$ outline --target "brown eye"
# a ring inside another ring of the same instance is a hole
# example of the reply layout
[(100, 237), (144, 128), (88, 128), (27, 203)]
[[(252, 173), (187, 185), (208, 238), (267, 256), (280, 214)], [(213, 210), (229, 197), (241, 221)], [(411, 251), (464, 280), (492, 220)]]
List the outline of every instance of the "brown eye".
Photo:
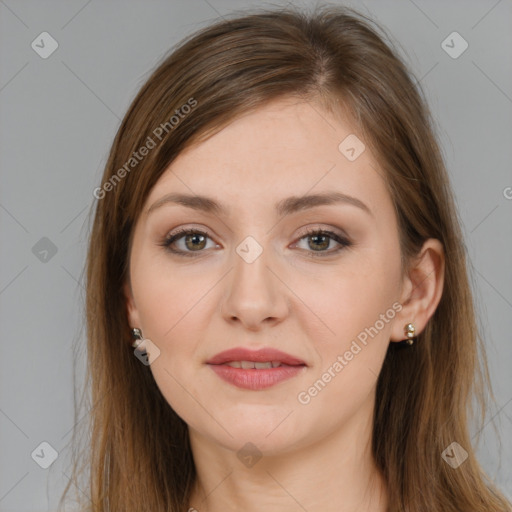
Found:
[[(334, 232), (325, 230), (311, 230), (299, 240), (307, 239), (308, 241), (307, 246), (311, 256), (328, 256), (338, 252), (351, 245), (350, 241)], [(332, 241), (336, 242), (339, 247), (333, 250), (327, 251)]]
[(331, 239), (326, 235), (322, 235), (318, 234), (316, 235), (312, 235), (308, 236), (308, 237), (312, 243), (309, 243), (309, 247), (315, 250), (315, 245), (320, 250), (329, 248), (330, 241)]
[[(207, 241), (210, 238), (208, 234), (200, 230), (194, 229), (186, 229), (170, 235), (160, 244), (165, 247), (171, 252), (177, 254), (189, 255), (194, 252), (203, 252), (202, 250), (206, 247)], [(183, 243), (177, 249), (173, 247), (183, 240)]]
[(206, 237), (201, 234), (193, 233), (195, 234), (189, 234), (184, 237), (185, 241), (185, 245), (188, 249), (192, 250), (201, 249), (205, 247), (206, 243)]
[[(177, 255), (192, 256), (196, 253), (206, 252), (204, 250), (207, 246), (207, 242), (210, 237), (206, 232), (195, 229), (184, 229), (166, 237), (160, 245), (164, 246), (169, 252)], [(309, 256), (328, 256), (337, 253), (352, 244), (348, 239), (334, 232), (326, 230), (311, 230), (305, 235), (301, 237), (299, 241), (308, 240), (306, 251)], [(327, 250), (333, 242), (339, 246), (333, 250)]]

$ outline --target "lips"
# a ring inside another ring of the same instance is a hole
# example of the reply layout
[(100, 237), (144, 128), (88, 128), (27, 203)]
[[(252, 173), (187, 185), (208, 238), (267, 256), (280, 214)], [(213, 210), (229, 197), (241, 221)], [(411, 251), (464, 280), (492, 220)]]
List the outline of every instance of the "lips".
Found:
[(304, 371), (307, 366), (305, 362), (289, 354), (270, 348), (264, 348), (256, 351), (240, 348), (236, 348), (219, 353), (206, 362), (217, 376), (226, 382), (239, 388), (256, 391), (262, 390), (298, 375)]
[(271, 348), (265, 348), (255, 351), (242, 348), (235, 348), (219, 353), (207, 361), (207, 364), (215, 365), (219, 365), (236, 362), (267, 363), (271, 363), (274, 368), (276, 363), (280, 364), (277, 366), (306, 366), (306, 363), (302, 360), (284, 352)]

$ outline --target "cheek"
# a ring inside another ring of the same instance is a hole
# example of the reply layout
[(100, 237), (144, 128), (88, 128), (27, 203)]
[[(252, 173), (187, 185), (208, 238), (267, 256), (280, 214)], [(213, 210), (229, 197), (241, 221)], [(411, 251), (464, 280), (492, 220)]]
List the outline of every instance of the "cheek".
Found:
[(316, 340), (338, 349), (348, 344), (361, 332), (378, 322), (378, 327), (385, 337), (389, 331), (391, 324), (387, 322), (382, 327), (381, 315), (385, 315), (387, 320), (391, 320), (394, 312), (392, 306), (399, 296), (400, 276), (400, 258), (399, 251), (390, 247), (388, 251), (376, 251), (372, 250), (355, 252), (336, 269), (317, 274), (314, 278), (299, 278), (302, 286), (298, 293), (310, 309), (300, 316), (301, 320), (310, 319), (303, 327), (307, 327), (312, 340)]
[(296, 396), (299, 411), (312, 417), (321, 417), (323, 433), (327, 434), (341, 422), (346, 421), (366, 404), (371, 407), (372, 394), (389, 344), (389, 335), (395, 313), (392, 305), (396, 302), (400, 273), (399, 259), (371, 258), (353, 267), (353, 271), (342, 274), (334, 286), (331, 280), (328, 294), (317, 292), (311, 300), (315, 310), (334, 333), (329, 332), (322, 340), (310, 325), (309, 336), (315, 343), (320, 360), (314, 371)]
[(211, 272), (205, 271), (198, 272), (193, 265), (181, 267), (168, 261), (148, 256), (139, 260), (132, 268), (132, 285), (137, 301), (144, 337), (149, 339), (160, 349), (160, 354), (150, 367), (156, 382), (165, 397), (178, 414), (185, 412), (191, 407), (190, 398), (183, 392), (184, 388), (194, 396), (200, 396), (201, 384), (197, 376), (202, 364), (198, 354), (204, 340), (213, 338), (208, 332), (217, 305), (217, 301), (212, 301), (213, 289), (219, 278)]
[(194, 318), (197, 319), (199, 312), (204, 305), (208, 290), (214, 286), (215, 280), (206, 273), (199, 273), (191, 267), (186, 268), (175, 265), (160, 258), (156, 260), (143, 255), (139, 264), (135, 264), (132, 269), (132, 284), (142, 324), (145, 328), (144, 335), (156, 342), (160, 341), (165, 345), (171, 343), (177, 333), (194, 325)]
[(182, 273), (177, 265), (172, 265), (168, 262), (153, 262), (145, 264), (141, 258), (139, 266), (134, 265), (132, 272), (132, 285), (137, 301), (144, 337), (151, 339), (160, 350), (160, 356), (151, 364), (150, 369), (158, 387), (169, 404), (177, 414), (191, 424), (200, 426), (205, 419), (195, 400), (189, 397), (201, 397), (204, 392), (204, 387), (198, 377), (198, 370), (201, 364), (197, 357), (197, 351), (205, 337), (204, 319), (210, 318), (213, 313), (207, 292), (216, 282), (207, 275), (193, 271), (191, 267)]

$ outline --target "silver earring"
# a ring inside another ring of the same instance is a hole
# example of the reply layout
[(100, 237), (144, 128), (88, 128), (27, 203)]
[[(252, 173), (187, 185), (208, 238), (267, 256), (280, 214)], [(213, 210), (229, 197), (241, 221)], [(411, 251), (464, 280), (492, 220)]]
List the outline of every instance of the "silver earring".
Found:
[(135, 339), (136, 340), (132, 343), (132, 347), (137, 348), (139, 344), (143, 341), (143, 336), (141, 330), (138, 328), (133, 328), (132, 331), (132, 335)]

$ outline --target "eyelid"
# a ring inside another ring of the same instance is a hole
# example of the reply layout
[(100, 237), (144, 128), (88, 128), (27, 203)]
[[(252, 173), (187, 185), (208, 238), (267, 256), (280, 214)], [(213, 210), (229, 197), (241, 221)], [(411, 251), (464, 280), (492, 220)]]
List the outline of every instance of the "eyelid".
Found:
[[(344, 238), (349, 239), (348, 235), (340, 229), (332, 226), (322, 227), (320, 223), (311, 227), (311, 226), (304, 228), (300, 233), (295, 239), (296, 240), (308, 235), (318, 233), (316, 232), (323, 231), (327, 232), (331, 231), (340, 237)], [(206, 235), (212, 239), (214, 238), (207, 228), (194, 226), (195, 225), (188, 225), (182, 226), (170, 231), (165, 237), (166, 240), (178, 234), (186, 233), (190, 231), (201, 233)]]
[(317, 225), (313, 227), (309, 227), (305, 228), (303, 232), (299, 235), (297, 239), (303, 238), (308, 235), (315, 234), (319, 232), (322, 232), (335, 234), (341, 238), (346, 238), (348, 241), (348, 236), (344, 232), (338, 228), (330, 227), (332, 226), (322, 227), (321, 225)]

